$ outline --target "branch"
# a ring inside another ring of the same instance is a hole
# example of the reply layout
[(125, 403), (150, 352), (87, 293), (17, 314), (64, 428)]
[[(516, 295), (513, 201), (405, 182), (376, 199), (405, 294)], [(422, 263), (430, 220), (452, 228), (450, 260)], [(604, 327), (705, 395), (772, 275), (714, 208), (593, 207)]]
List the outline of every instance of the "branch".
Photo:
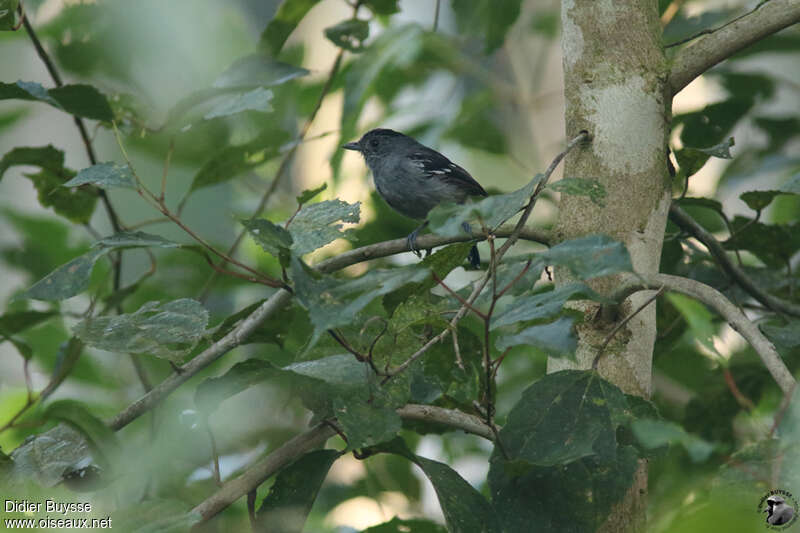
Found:
[(680, 50), (674, 58), (667, 82), (672, 94), (675, 95), (694, 79), (718, 63), (750, 45), (766, 37), (800, 21), (800, 3), (796, 0), (770, 0), (762, 3), (749, 14), (742, 17), (714, 32), (700, 38), (690, 45)]
[(756, 300), (772, 310), (800, 317), (800, 305), (795, 304), (774, 296), (761, 289), (739, 267), (730, 260), (719, 241), (695, 221), (689, 214), (673, 203), (670, 208), (670, 219), (683, 230), (689, 233), (703, 243), (722, 269), (749, 294)]
[(288, 303), (292, 295), (288, 291), (280, 289), (224, 337), (210, 346), (190, 361), (185, 364), (154, 388), (127, 407), (106, 424), (113, 430), (118, 430), (149, 410), (178, 387), (226, 353), (238, 346), (252, 334), (262, 323)]
[[(294, 437), (265, 457), (248, 468), (241, 476), (227, 482), (215, 493), (194, 508), (192, 512), (201, 514), (204, 521), (213, 517), (238, 499), (254, 490), (270, 477), (305, 454), (322, 446), (328, 439), (337, 433), (330, 425), (322, 423), (305, 432)], [(480, 436), (491, 441), (495, 438), (490, 428), (478, 417), (457, 410), (425, 405), (409, 404), (398, 409), (398, 413), (403, 419), (437, 423)]]
[[(320, 262), (314, 267), (324, 273), (328, 273), (339, 270), (351, 265), (365, 261), (384, 257), (410, 251), (406, 237), (378, 243), (357, 248)], [(422, 250), (453, 243), (477, 240), (477, 241), (486, 240), (485, 233), (473, 232), (469, 235), (462, 231), (459, 235), (451, 237), (445, 237), (433, 234), (420, 235), (417, 240), (417, 247)], [(523, 228), (519, 235), (522, 239), (549, 245), (550, 235), (546, 230), (530, 228)], [(515, 228), (510, 225), (504, 225), (494, 232), (495, 237), (510, 237), (513, 233)]]
[(681, 293), (696, 299), (715, 310), (738, 332), (750, 343), (782, 391), (787, 394), (795, 385), (795, 379), (785, 365), (775, 347), (747, 317), (719, 291), (696, 280), (664, 274), (636, 274), (625, 275), (615, 293), (610, 297), (619, 302), (639, 290), (660, 289), (663, 285), (667, 290)]

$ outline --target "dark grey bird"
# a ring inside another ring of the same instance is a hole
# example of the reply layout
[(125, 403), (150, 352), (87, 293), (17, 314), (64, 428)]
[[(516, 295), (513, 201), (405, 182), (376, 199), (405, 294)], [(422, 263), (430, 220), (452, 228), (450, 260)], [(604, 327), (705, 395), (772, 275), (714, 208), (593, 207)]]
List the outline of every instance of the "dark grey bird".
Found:
[[(425, 220), (430, 210), (442, 202), (464, 203), (469, 197), (484, 197), (488, 195), (482, 187), (466, 170), (438, 152), (401, 133), (388, 129), (373, 129), (362, 136), (360, 140), (344, 144), (343, 148), (360, 152), (372, 173), (378, 193), (393, 209), (405, 216), (419, 220)], [(407, 237), (410, 250), (419, 255), (416, 245), (417, 234), (427, 225), (427, 220)], [(469, 255), (469, 262), (476, 268), (481, 264), (477, 248), (473, 246)], [(472, 233), (469, 225), (465, 223), (465, 232)]]

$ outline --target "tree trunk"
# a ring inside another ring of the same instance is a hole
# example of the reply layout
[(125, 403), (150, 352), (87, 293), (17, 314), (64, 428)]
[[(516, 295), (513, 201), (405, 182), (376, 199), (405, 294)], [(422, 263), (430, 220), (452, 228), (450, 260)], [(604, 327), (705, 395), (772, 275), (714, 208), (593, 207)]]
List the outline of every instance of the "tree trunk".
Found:
[[(572, 138), (582, 130), (588, 130), (593, 140), (585, 149), (572, 151), (565, 161), (565, 176), (598, 180), (608, 193), (602, 207), (583, 197), (562, 195), (556, 232), (557, 239), (566, 239), (589, 234), (604, 233), (624, 243), (629, 250), (634, 268), (638, 272), (657, 273), (670, 198), (669, 178), (666, 162), (670, 105), (666, 85), (667, 68), (661, 43), (661, 31), (656, 0), (562, 0), (562, 41), (565, 84), (567, 138)], [(651, 368), (655, 331), (655, 305), (651, 304), (627, 323), (608, 345), (599, 366), (600, 373), (627, 393), (649, 398), (651, 391)], [(617, 316), (607, 317), (598, 312), (597, 304), (580, 303), (576, 306), (585, 313), (585, 321), (578, 328), (577, 363), (561, 359), (551, 359), (547, 368), (551, 372), (565, 368), (590, 368), (599, 347), (616, 323), (638, 308), (651, 295), (641, 292), (631, 297), (620, 308)], [(612, 514), (602, 531), (637, 531), (643, 528), (647, 480), (645, 463), (640, 466), (630, 493)], [(593, 281), (593, 288), (601, 293), (609, 293), (617, 283), (613, 276)], [(557, 271), (557, 282), (565, 282), (565, 274)]]

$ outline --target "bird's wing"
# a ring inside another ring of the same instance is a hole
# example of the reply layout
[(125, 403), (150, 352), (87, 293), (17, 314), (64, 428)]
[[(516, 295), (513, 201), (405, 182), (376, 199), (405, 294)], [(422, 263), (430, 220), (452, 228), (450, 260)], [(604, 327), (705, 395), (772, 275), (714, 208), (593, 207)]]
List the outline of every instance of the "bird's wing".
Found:
[(487, 196), (486, 192), (483, 188), (465, 169), (451, 161), (440, 153), (425, 147), (423, 147), (411, 154), (412, 161), (424, 172), (426, 176), (432, 177), (436, 176), (443, 181), (448, 182), (452, 182), (461, 188), (465, 189), (468, 194), (472, 196)]

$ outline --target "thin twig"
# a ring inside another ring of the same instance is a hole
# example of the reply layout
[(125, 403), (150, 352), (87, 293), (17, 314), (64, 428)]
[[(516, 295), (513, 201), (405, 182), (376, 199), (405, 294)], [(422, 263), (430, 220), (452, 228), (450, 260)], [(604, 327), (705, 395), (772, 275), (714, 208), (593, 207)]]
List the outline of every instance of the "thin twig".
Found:
[(431, 272), (433, 279), (441, 286), (450, 294), (454, 297), (464, 306), (465, 306), (483, 320), (486, 320), (487, 316), (468, 302), (461, 296), (454, 291), (447, 285), (444, 282), (435, 272)]
[(755, 404), (741, 392), (737, 385), (729, 368), (725, 367), (723, 369), (723, 375), (727, 386), (739, 405), (749, 411), (755, 410)]
[(715, 33), (747, 16), (748, 16), (755, 12), (770, 0), (763, 0), (758, 4), (752, 10), (737, 17), (716, 28), (706, 29), (700, 31), (693, 35), (664, 46), (665, 49), (681, 45), (705, 35), (709, 35)]
[(519, 237), (532, 211), (538, 196), (547, 184), (550, 177), (563, 158), (576, 146), (581, 142), (590, 140), (590, 136), (588, 132), (584, 130), (571, 140), (569, 142), (564, 150), (556, 156), (545, 171), (533, 192), (527, 205), (524, 210), (522, 215), (517, 223), (513, 232), (497, 252), (498, 262), (499, 262), (511, 246), (515, 244)]
[(439, 20), (440, 10), (440, 0), (436, 0), (432, 30), (434, 33), (437, 32)]
[(634, 317), (643, 310), (651, 303), (664, 293), (666, 287), (662, 285), (656, 292), (634, 311), (614, 327), (604, 340), (594, 359), (592, 366), (592, 370), (597, 370), (600, 361), (609, 343), (620, 329), (621, 329)]

